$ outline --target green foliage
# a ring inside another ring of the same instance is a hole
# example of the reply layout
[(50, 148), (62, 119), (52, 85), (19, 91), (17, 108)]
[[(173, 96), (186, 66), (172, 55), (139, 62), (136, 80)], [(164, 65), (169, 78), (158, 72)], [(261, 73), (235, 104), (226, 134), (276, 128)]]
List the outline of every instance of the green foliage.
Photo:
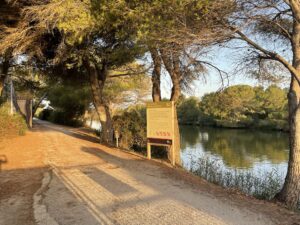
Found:
[(48, 109), (44, 109), (40, 111), (37, 115), (39, 119), (44, 120), (49, 120), (50, 116), (53, 111), (53, 110)]
[[(283, 112), (287, 111), (287, 92), (278, 87), (274, 85), (270, 85), (265, 91), (263, 97), (264, 102), (263, 107), (264, 110), (269, 113), (276, 112)], [(276, 117), (275, 113), (274, 116)]]
[(250, 86), (246, 85), (238, 85), (229, 87), (221, 92), (210, 94), (204, 96), (201, 102), (201, 108), (204, 113), (220, 119), (230, 119), (234, 120), (235, 119), (240, 118), (248, 112), (251, 112), (256, 103), (255, 100), (255, 93), (254, 89)]
[[(113, 36), (118, 40), (129, 40), (142, 43), (161, 42), (169, 42), (178, 34), (177, 29), (193, 29), (196, 34), (201, 29), (205, 29), (209, 23), (208, 16), (215, 2), (216, 1), (200, 0), (196, 1), (184, 0), (179, 1), (173, 0), (158, 0), (152, 1), (134, 0), (130, 1), (122, 0), (117, 1), (103, 0), (52, 0), (48, 7), (53, 9), (49, 13), (49, 19), (53, 20), (60, 30), (66, 37), (67, 43), (72, 45), (82, 43), (86, 40), (95, 35), (100, 39), (105, 42)], [(219, 6), (214, 8), (223, 12), (222, 7)], [(53, 17), (54, 13), (55, 19)]]
[(6, 101), (4, 97), (0, 96), (0, 106), (4, 104), (5, 102)]
[[(146, 155), (147, 138), (146, 135), (146, 107), (143, 105), (136, 105), (128, 108), (119, 112), (118, 114), (113, 117), (113, 122), (114, 130), (118, 131), (120, 135), (119, 146), (123, 148), (136, 151)], [(167, 158), (167, 151), (165, 147), (161, 146), (152, 146), (151, 151), (152, 149), (152, 156), (159, 158)]]
[(49, 110), (47, 109), (41, 112), (39, 117), (42, 119), (45, 119), (55, 123), (66, 125), (75, 126), (81, 125), (82, 117), (89, 104), (91, 101), (90, 90), (86, 86), (80, 87), (76, 87), (76, 85), (72, 86), (70, 85), (59, 85), (52, 88), (49, 92), (48, 97), (54, 110)]
[[(151, 91), (151, 85), (149, 85), (151, 82), (149, 75), (145, 74), (145, 68), (137, 63), (131, 63), (110, 71), (109, 72), (109, 76), (120, 76), (118, 77), (114, 77), (107, 79), (105, 85), (103, 94), (106, 102), (111, 103), (115, 105), (122, 106), (127, 106), (127, 104), (138, 103), (150, 95)], [(135, 75), (129, 76), (123, 76), (127, 71), (131, 71)]]
[(72, 118), (68, 117), (68, 113), (67, 113), (63, 111), (52, 111), (49, 116), (48, 119), (50, 121), (54, 123), (70, 126), (77, 127), (82, 126), (83, 124), (82, 120), (79, 120), (82, 118)]
[(32, 26), (39, 28), (39, 32), (47, 34), (57, 34), (55, 37), (55, 44), (51, 59), (56, 64), (60, 64), (69, 69), (74, 68), (82, 68), (85, 61), (91, 60), (99, 66), (104, 62), (109, 69), (133, 61), (136, 56), (143, 52), (143, 46), (136, 45), (136, 31), (134, 22), (131, 20), (134, 15), (131, 9), (131, 4), (124, 0), (119, 1), (101, 0), (52, 0), (43, 4), (37, 4), (26, 11), (29, 18), (35, 18), (36, 23)]
[(141, 150), (146, 148), (146, 110), (145, 106), (141, 106), (137, 105), (138, 106), (131, 107), (127, 109), (122, 111), (113, 117), (113, 125), (115, 130), (119, 132), (120, 136), (120, 146), (127, 149)]
[(58, 24), (57, 25), (60, 31), (64, 32), (66, 35), (66, 40), (68, 44), (72, 45), (76, 43), (81, 43), (88, 33), (92, 30), (95, 25), (90, 11), (91, 9), (91, 4), (90, 0), (67, 0), (63, 1), (59, 0), (52, 0), (52, 4), (56, 5), (55, 10), (57, 17)]
[(178, 102), (177, 109), (178, 117), (180, 124), (192, 124), (213, 125), (221, 127), (227, 127), (238, 128), (247, 127), (282, 130), (288, 130), (288, 126), (287, 119), (288, 115), (287, 106), (287, 91), (278, 87), (275, 84), (270, 86), (264, 90), (262, 87), (253, 87), (246, 85), (236, 85), (227, 88), (219, 92), (215, 92), (204, 95), (200, 101), (195, 97), (184, 98), (182, 95)]
[[(137, 32), (137, 38), (140, 42), (152, 45), (158, 44), (161, 45), (168, 43), (181, 43), (188, 40), (188, 36), (183, 36), (185, 35), (179, 31), (193, 30), (196, 34), (200, 29), (205, 29), (209, 24), (207, 20), (209, 11), (214, 1), (200, 0), (196, 1), (184, 0), (179, 1), (173, 0), (156, 0), (152, 1), (134, 0), (133, 4), (129, 4), (130, 9), (134, 12)], [(222, 7), (218, 7), (220, 11)]]
[(16, 113), (13, 115), (11, 115), (9, 114), (10, 110), (10, 105), (6, 103), (5, 103), (1, 105), (0, 106), (0, 125), (1, 123), (0, 130), (0, 137), (3, 138), (8, 137), (6, 136), (24, 135), (27, 129), (27, 126), (25, 120), (20, 114)]
[(88, 87), (86, 86), (77, 87), (75, 84), (74, 86), (68, 85), (59, 85), (59, 86), (52, 88), (48, 95), (48, 100), (50, 100), (52, 107), (59, 111), (65, 112), (69, 117), (73, 118), (77, 118), (81, 116), (84, 112), (85, 109), (91, 101), (90, 91)]
[(179, 123), (184, 124), (194, 124), (198, 123), (201, 114), (199, 106), (200, 101), (198, 98), (194, 97), (184, 98), (178, 102), (177, 109), (177, 114)]
[(273, 129), (286, 129), (287, 125), (287, 118), (288, 114), (287, 109), (287, 91), (274, 85), (269, 86), (265, 91), (262, 87), (253, 87), (246, 85), (236, 85), (227, 88), (221, 92), (217, 92), (204, 95), (200, 104), (200, 111), (203, 113), (202, 118), (204, 119), (208, 118), (213, 119), (218, 126), (231, 127), (260, 127)]

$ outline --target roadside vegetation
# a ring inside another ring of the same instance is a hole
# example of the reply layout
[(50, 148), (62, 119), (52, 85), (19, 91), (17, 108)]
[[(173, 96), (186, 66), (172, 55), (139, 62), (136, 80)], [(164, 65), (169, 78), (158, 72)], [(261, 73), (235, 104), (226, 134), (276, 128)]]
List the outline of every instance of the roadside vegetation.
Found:
[(27, 129), (27, 126), (25, 120), (20, 114), (16, 113), (14, 115), (10, 115), (10, 105), (7, 103), (3, 103), (1, 104), (0, 105), (0, 125), (1, 123), (0, 130), (0, 140), (9, 137), (13, 137), (19, 135), (24, 135)]
[(221, 162), (215, 159), (204, 156), (194, 161), (191, 167), (190, 171), (198, 176), (199, 176), (210, 182), (221, 186), (227, 188), (240, 191), (248, 195), (251, 195), (257, 198), (262, 199), (271, 200), (278, 192), (281, 189), (284, 182), (281, 175), (275, 170), (268, 172), (263, 173), (259, 171), (255, 175), (253, 172), (234, 169), (226, 169), (221, 166)]
[(146, 110), (145, 106), (141, 105), (130, 107), (117, 113), (113, 118), (114, 129), (119, 132), (120, 136), (120, 141), (119, 143), (122, 148), (135, 150), (140, 151), (145, 150), (147, 142), (146, 131)]

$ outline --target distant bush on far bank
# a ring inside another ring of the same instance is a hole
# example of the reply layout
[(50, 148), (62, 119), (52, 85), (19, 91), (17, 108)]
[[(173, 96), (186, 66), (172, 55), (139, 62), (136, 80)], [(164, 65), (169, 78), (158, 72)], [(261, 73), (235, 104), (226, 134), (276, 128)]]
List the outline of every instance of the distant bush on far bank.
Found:
[(187, 98), (181, 97), (178, 104), (177, 109), (177, 111), (179, 123), (184, 124), (188, 124), (193, 125), (198, 124), (200, 119), (202, 118), (201, 113), (199, 105), (200, 102), (198, 98), (194, 97), (191, 97)]
[(189, 125), (193, 124), (232, 128), (255, 128), (288, 131), (288, 127), (287, 94), (287, 90), (272, 85), (265, 89), (261, 87), (254, 87), (246, 85), (235, 85), (218, 92), (215, 92), (204, 95), (201, 100), (195, 97), (181, 97), (177, 107), (179, 123)]

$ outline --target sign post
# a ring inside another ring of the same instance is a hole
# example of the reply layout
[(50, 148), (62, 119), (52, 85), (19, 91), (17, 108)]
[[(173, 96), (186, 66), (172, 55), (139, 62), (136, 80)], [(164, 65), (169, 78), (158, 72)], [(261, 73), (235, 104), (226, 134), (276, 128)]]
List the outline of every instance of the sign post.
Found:
[(118, 130), (115, 131), (116, 145), (117, 149), (119, 146), (119, 139), (120, 135)]
[(170, 155), (171, 164), (175, 166), (175, 107), (173, 101), (165, 101), (163, 102), (155, 102), (147, 103), (147, 158), (151, 160), (151, 146), (164, 146), (168, 147)]
[(11, 78), (10, 83), (10, 107), (11, 111), (10, 109), (10, 114), (13, 115), (14, 114), (14, 110), (13, 97), (13, 82)]

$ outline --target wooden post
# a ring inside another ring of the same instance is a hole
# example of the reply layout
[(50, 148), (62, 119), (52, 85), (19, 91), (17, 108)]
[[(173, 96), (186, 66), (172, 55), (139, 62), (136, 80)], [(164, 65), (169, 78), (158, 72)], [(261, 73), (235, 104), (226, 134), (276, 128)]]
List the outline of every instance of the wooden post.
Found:
[(32, 126), (33, 117), (32, 110), (33, 102), (34, 101), (30, 100), (29, 111), (29, 127), (32, 128), (33, 124)]
[(151, 157), (151, 143), (148, 142), (147, 145), (147, 157), (150, 161)]
[(115, 130), (114, 134), (116, 139), (116, 146), (118, 149), (119, 145), (119, 139), (120, 135), (118, 130)]
[(170, 145), (171, 149), (171, 163), (174, 167), (175, 165), (175, 153), (176, 155), (175, 150), (175, 145), (173, 142), (171, 146)]
[(175, 104), (172, 100), (172, 128), (173, 132), (172, 141), (172, 145), (170, 146), (171, 154), (171, 162), (172, 166), (175, 166), (175, 158), (176, 160), (175, 155), (175, 149), (177, 144), (176, 140), (177, 141), (176, 129), (174, 128), (176, 128), (177, 116), (175, 109)]
[(10, 114), (13, 115), (14, 114), (14, 110), (13, 97), (13, 82), (11, 78), (10, 83)]

